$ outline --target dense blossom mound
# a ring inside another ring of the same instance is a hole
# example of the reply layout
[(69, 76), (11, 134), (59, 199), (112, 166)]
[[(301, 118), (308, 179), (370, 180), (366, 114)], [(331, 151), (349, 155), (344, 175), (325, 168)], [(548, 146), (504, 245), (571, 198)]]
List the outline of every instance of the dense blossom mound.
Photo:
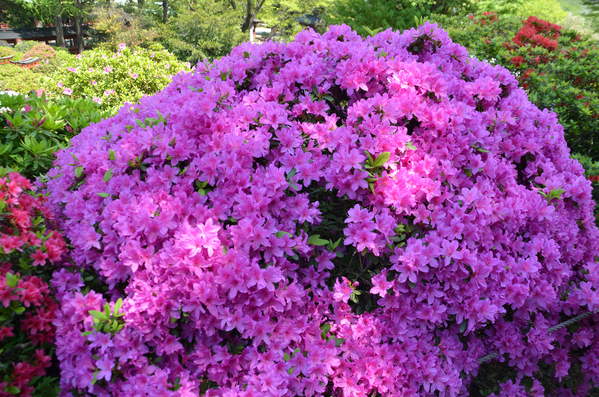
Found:
[(594, 224), (590, 187), (579, 164), (571, 158), (555, 114), (535, 108), (507, 70), (472, 59), (435, 24), (399, 33), (387, 31), (365, 40), (346, 27), (333, 27), (323, 35), (304, 30), (292, 43), (243, 44), (214, 64), (198, 65), (194, 72), (178, 75), (165, 90), (85, 130), (72, 140), (72, 147), (59, 153), (48, 187), (79, 267), (102, 280), (89, 291), (75, 273), (61, 272), (54, 282), (63, 285), (57, 339), (63, 390), (118, 395), (302, 396), (374, 396), (465, 395), (483, 356), (510, 369), (503, 388), (511, 396), (532, 392), (542, 396), (547, 381), (530, 380), (540, 367), (554, 366), (557, 388), (571, 366), (582, 372), (573, 392), (584, 393), (599, 382), (599, 338), (595, 315), (589, 315), (572, 327), (550, 328), (564, 319), (599, 309), (598, 231)]

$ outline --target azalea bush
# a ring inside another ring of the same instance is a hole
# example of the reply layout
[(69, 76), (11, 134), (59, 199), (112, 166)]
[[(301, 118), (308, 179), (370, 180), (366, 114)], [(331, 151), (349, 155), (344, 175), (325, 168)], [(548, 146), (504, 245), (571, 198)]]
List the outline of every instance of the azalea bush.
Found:
[(599, 128), (599, 47), (595, 41), (576, 32), (534, 17), (521, 21), (517, 18), (496, 15), (491, 21), (488, 14), (469, 18), (453, 19), (442, 17), (437, 18), (448, 30), (453, 39), (463, 44), (476, 56), (505, 66), (519, 76), (519, 82), (528, 92), (530, 100), (541, 108), (547, 108), (557, 113), (560, 121), (566, 131), (566, 138), (571, 150), (599, 160), (599, 143), (596, 132)]
[[(599, 231), (594, 224), (591, 185), (578, 161), (572, 160), (555, 113), (535, 107), (507, 69), (474, 59), (434, 24), (398, 33), (387, 31), (364, 40), (347, 26), (333, 26), (323, 36), (306, 29), (290, 43), (243, 44), (215, 63), (199, 64), (193, 72), (179, 74), (162, 92), (121, 109), (116, 116), (85, 128), (59, 156), (46, 184), (51, 203), (72, 246), (73, 268), (65, 270), (55, 284), (63, 291), (56, 323), (62, 390), (66, 393), (100, 395), (253, 396), (420, 396), (498, 393), (504, 396), (576, 393), (583, 396), (599, 384), (598, 273)], [(96, 284), (83, 287), (69, 280), (83, 270)]]
[(52, 358), (54, 346), (54, 327), (53, 322), (57, 306), (51, 287), (48, 285), (53, 265), (59, 262), (65, 253), (66, 245), (59, 232), (55, 230), (49, 222), (49, 214), (45, 204), (45, 198), (31, 191), (32, 187), (27, 179), (16, 173), (12, 173), (0, 179), (0, 393), (3, 396), (56, 395), (58, 383), (56, 365)]
[(73, 59), (62, 68), (54, 73), (46, 88), (50, 93), (78, 98), (86, 98), (100, 104), (103, 109), (115, 111), (126, 102), (137, 102), (142, 96), (155, 93), (171, 81), (171, 76), (184, 69), (185, 65), (177, 60), (174, 56), (159, 46), (150, 49), (140, 48), (129, 48), (123, 45), (116, 51), (97, 49), (85, 51), (79, 56)]
[(55, 99), (49, 99), (44, 96), (39, 97), (35, 95), (20, 95), (14, 92), (0, 92), (0, 175), (15, 171), (32, 178), (45, 174), (50, 168), (54, 159), (54, 152), (68, 145), (69, 139), (91, 123), (99, 121), (108, 114), (100, 109), (99, 105), (86, 99), (59, 98)]

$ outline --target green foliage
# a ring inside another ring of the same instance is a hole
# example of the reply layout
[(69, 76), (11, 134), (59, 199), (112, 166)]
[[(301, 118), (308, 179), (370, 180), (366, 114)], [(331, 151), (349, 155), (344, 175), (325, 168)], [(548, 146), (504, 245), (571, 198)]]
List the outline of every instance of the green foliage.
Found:
[(147, 47), (152, 43), (156, 42), (158, 35), (158, 29), (152, 23), (152, 21), (137, 14), (125, 12), (122, 8), (111, 6), (100, 6), (93, 9), (92, 16), (94, 20), (93, 26), (92, 37), (93, 41), (99, 43), (109, 49), (116, 50), (121, 42), (130, 47), (138, 46)]
[(40, 75), (30, 70), (11, 64), (2, 64), (0, 67), (0, 91), (13, 91), (21, 93), (27, 93), (33, 90), (40, 89), (42, 86), (43, 76)]
[(123, 328), (125, 324), (123, 319), (124, 313), (120, 312), (123, 302), (120, 297), (115, 303), (113, 308), (111, 310), (110, 304), (105, 303), (103, 311), (92, 310), (89, 312), (93, 319), (94, 325), (94, 329), (99, 332), (115, 334)]
[(60, 69), (53, 73), (47, 87), (49, 92), (59, 95), (65, 94), (77, 98), (85, 98), (101, 103), (101, 107), (106, 110), (115, 111), (126, 102), (136, 103), (143, 95), (152, 94), (164, 88), (171, 80), (171, 76), (185, 69), (185, 65), (177, 60), (173, 55), (157, 45), (153, 45), (151, 49), (137, 48), (126, 48), (116, 52), (100, 49), (96, 49), (83, 52), (80, 57), (74, 58), (66, 64), (67, 68)]
[(470, 0), (450, 0), (446, 1), (424, 0), (400, 0), (396, 1), (386, 0), (339, 0), (332, 8), (328, 14), (327, 21), (331, 23), (342, 23), (347, 24), (362, 35), (370, 35), (388, 28), (399, 30), (410, 28), (420, 24), (434, 12), (449, 14), (459, 13), (472, 8)]
[(562, 8), (558, 0), (477, 0), (475, 4), (478, 12), (494, 12), (501, 15), (510, 15), (525, 18), (533, 16), (555, 23), (560, 23), (566, 18), (567, 14)]
[(217, 58), (227, 54), (235, 46), (248, 39), (247, 33), (243, 33), (240, 28), (243, 22), (243, 13), (240, 7), (232, 8), (228, 2), (213, 0), (207, 0), (202, 4), (193, 10), (187, 9), (181, 9), (176, 16), (170, 18), (169, 23), (162, 28), (161, 40), (165, 47), (172, 52), (179, 58), (195, 64), (200, 60)]
[(84, 99), (73, 99), (65, 97), (54, 100), (48, 100), (44, 97), (17, 95), (6, 95), (0, 94), (0, 151), (0, 175), (10, 171), (16, 171), (31, 178), (44, 174), (51, 167), (55, 151), (68, 145), (70, 138), (78, 133), (83, 128), (93, 122), (97, 122), (107, 116), (107, 112), (102, 112), (97, 104)]
[(297, 19), (303, 16), (312, 16), (323, 19), (327, 10), (332, 8), (334, 1), (330, 0), (273, 0), (267, 1), (259, 15), (259, 19), (272, 29), (274, 35), (287, 39), (302, 30), (305, 26), (301, 25)]
[(592, 193), (593, 198), (596, 204), (595, 207), (595, 212), (596, 222), (599, 226), (599, 161), (596, 161), (587, 156), (582, 155), (578, 154), (574, 154), (572, 157), (577, 160), (578, 160), (585, 170), (585, 175), (591, 180), (592, 188), (593, 188)]

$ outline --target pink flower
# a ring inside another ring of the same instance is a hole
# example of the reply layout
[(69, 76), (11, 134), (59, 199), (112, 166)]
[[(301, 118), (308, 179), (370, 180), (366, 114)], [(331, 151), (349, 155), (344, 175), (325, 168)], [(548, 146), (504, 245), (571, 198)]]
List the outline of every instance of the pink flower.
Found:
[(73, 90), (69, 88), (64, 88), (63, 93), (64, 95), (68, 95), (70, 96), (73, 92)]
[(103, 69), (103, 72), (106, 74), (111, 73), (113, 69), (111, 68), (113, 67), (107, 66)]
[(136, 79), (140, 76), (136, 73), (130, 73), (130, 77), (134, 78), (132, 79)]

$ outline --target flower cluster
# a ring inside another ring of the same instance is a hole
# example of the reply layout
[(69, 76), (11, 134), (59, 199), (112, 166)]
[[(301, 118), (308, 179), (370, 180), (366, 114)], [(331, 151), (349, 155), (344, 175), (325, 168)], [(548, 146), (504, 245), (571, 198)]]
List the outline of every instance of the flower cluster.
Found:
[(54, 382), (51, 378), (43, 379), (47, 368), (51, 366), (51, 358), (54, 335), (53, 321), (57, 306), (46, 281), (50, 278), (47, 264), (59, 262), (65, 251), (65, 243), (59, 233), (47, 227), (46, 222), (49, 215), (42, 197), (32, 194), (30, 182), (19, 174), (14, 173), (0, 179), (0, 343), (3, 347), (0, 351), (0, 395), (30, 395), (35, 390), (43, 395)]
[(522, 28), (518, 31), (512, 40), (516, 45), (521, 47), (529, 45), (532, 46), (539, 46), (549, 50), (555, 50), (558, 45), (558, 39), (560, 35), (561, 26), (545, 21), (533, 16), (532, 16), (523, 22)]
[[(493, 363), (509, 367), (505, 389), (542, 394), (545, 388), (562, 387), (570, 368), (583, 369), (576, 393), (598, 385), (596, 316), (586, 316), (573, 328), (550, 329), (565, 318), (599, 309), (599, 231), (595, 228), (590, 186), (579, 163), (571, 158), (555, 114), (533, 106), (508, 70), (476, 60), (433, 24), (399, 33), (388, 30), (365, 40), (345, 26), (333, 26), (323, 36), (307, 29), (289, 43), (243, 44), (215, 63), (199, 64), (193, 72), (179, 74), (162, 92), (120, 110), (116, 116), (84, 129), (58, 157), (47, 184), (51, 202), (73, 247), (72, 257), (79, 269), (94, 275), (95, 285), (85, 288), (79, 275), (66, 268), (54, 277), (61, 305), (56, 322), (62, 391), (98, 395), (258, 396), (402, 396), (465, 395), (480, 369), (480, 358), (493, 353)], [(542, 367), (554, 365), (556, 378), (531, 381)]]

